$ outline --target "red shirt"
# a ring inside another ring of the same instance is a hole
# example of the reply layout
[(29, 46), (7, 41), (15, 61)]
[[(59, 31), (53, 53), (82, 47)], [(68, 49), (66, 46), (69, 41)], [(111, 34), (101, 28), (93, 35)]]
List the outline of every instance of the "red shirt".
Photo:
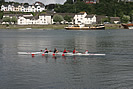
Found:
[(76, 53), (76, 50), (73, 50), (73, 53)]
[(66, 49), (65, 51), (64, 49), (63, 53), (67, 53)]

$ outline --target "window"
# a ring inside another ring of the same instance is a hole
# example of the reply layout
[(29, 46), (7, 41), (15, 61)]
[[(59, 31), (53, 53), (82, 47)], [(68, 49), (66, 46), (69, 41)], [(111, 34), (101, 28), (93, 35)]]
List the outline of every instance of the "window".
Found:
[(78, 23), (81, 23), (81, 21), (78, 21)]

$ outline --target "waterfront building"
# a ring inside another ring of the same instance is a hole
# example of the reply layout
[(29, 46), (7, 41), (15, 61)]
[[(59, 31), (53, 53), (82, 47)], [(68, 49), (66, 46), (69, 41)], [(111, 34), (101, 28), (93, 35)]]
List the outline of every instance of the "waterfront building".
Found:
[(96, 15), (87, 15), (87, 13), (85, 12), (81, 12), (77, 14), (75, 14), (74, 19), (74, 24), (95, 24), (96, 22)]
[(18, 23), (16, 24), (21, 25), (34, 25), (32, 24), (37, 25), (45, 25), (52, 24), (51, 21), (51, 16), (46, 14), (42, 14), (38, 16), (34, 16), (31, 14), (32, 15), (27, 15), (19, 16), (18, 19)]
[(110, 22), (116, 24), (120, 23), (120, 17), (110, 17)]

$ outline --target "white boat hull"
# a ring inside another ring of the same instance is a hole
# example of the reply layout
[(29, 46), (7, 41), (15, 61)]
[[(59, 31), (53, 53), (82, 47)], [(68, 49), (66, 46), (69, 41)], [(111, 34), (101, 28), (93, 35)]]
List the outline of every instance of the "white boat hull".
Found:
[(131, 26), (127, 28), (132, 29), (133, 29), (133, 26)]
[(90, 55), (94, 56), (92, 55), (101, 56), (105, 56), (107, 54), (98, 54), (90, 53), (86, 54), (82, 53), (74, 53), (76, 54), (70, 53), (61, 53), (63, 52), (55, 53), (51, 52), (47, 53), (41, 52), (18, 52), (19, 55), (51, 55), (55, 56), (59, 55), (64, 56), (92, 56)]

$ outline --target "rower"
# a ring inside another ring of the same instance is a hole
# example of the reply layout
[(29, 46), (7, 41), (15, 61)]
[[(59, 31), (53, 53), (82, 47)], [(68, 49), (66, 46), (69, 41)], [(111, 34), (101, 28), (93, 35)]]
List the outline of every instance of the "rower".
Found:
[(73, 54), (78, 53), (78, 50), (77, 52), (75, 48), (74, 47)]
[(64, 53), (68, 53), (68, 52), (65, 48), (63, 52)]
[(47, 49), (46, 47), (44, 53), (48, 53), (49, 51)]
[(58, 53), (58, 51), (55, 47), (54, 52), (54, 53)]
[(88, 54), (88, 50), (87, 51), (86, 49), (85, 54)]

